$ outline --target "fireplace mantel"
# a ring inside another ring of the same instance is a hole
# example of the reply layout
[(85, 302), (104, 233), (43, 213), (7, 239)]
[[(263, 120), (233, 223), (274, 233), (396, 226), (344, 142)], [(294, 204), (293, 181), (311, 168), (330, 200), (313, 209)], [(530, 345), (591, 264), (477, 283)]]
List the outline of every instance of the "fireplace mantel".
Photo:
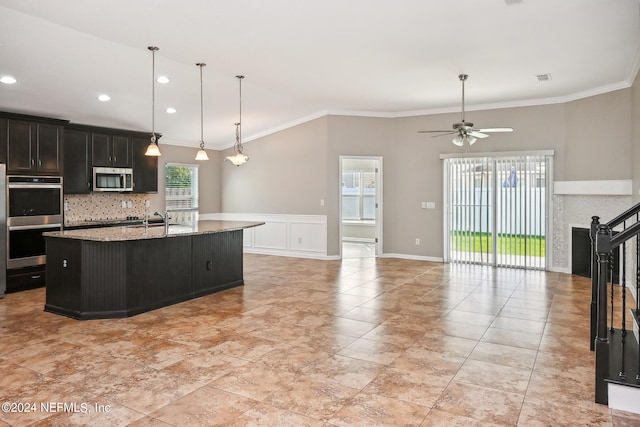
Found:
[(632, 180), (598, 180), (594, 181), (554, 181), (554, 195), (593, 195), (616, 196), (628, 196), (632, 195)]

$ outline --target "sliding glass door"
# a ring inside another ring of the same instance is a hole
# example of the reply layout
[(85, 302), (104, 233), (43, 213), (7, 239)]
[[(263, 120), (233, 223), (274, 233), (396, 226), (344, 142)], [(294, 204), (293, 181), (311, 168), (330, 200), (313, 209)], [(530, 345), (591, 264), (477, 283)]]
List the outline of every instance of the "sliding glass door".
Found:
[(446, 256), (449, 262), (472, 263), (499, 266), (538, 269), (545, 269), (547, 256), (548, 187), (550, 183), (551, 154), (536, 154), (471, 157), (445, 157), (445, 236)]

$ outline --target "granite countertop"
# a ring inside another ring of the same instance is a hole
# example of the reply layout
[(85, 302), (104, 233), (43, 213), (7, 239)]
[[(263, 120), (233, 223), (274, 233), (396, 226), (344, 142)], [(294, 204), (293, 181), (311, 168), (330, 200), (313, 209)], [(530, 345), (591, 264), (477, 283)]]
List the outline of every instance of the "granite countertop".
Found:
[(123, 241), (153, 239), (189, 235), (207, 234), (238, 230), (263, 225), (263, 222), (230, 221), (205, 220), (207, 221), (199, 221), (193, 225), (187, 225), (173, 224), (169, 225), (169, 230), (167, 234), (163, 223), (156, 224), (152, 224), (147, 227), (143, 225), (136, 225), (109, 227), (101, 228), (79, 229), (45, 232), (42, 236), (56, 238), (62, 238), (95, 241)]
[[(108, 226), (120, 226), (135, 225), (142, 224), (143, 220), (139, 218), (135, 219), (127, 218), (117, 219), (113, 219), (95, 220), (87, 220), (73, 221), (65, 222), (64, 227), (67, 228), (95, 227)], [(157, 219), (153, 219), (149, 222), (162, 222), (162, 220)]]

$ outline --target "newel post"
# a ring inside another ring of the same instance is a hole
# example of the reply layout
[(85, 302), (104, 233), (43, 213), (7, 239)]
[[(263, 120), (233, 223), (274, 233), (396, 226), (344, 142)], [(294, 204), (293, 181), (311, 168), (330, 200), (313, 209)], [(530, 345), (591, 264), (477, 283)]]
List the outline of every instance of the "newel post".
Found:
[(608, 386), (605, 380), (609, 375), (609, 344), (607, 322), (607, 282), (609, 262), (609, 256), (611, 252), (611, 236), (609, 227), (600, 223), (597, 227), (596, 242), (597, 268), (597, 324), (595, 342), (596, 369), (595, 384), (595, 403), (608, 404)]
[(590, 228), (590, 233), (589, 233), (591, 244), (591, 279), (592, 293), (590, 311), (590, 350), (595, 351), (595, 342), (597, 323), (597, 306), (598, 282), (598, 275), (597, 273), (598, 269), (596, 249), (596, 235), (598, 230), (599, 220), (599, 216), (593, 216)]

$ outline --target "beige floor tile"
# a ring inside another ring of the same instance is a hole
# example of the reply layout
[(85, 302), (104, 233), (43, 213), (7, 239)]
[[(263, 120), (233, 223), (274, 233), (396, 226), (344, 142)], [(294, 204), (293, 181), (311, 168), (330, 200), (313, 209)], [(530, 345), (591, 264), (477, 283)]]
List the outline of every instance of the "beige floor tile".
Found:
[(374, 394), (364, 393), (360, 393), (352, 399), (329, 420), (330, 425), (342, 426), (346, 427), (355, 425), (390, 426), (419, 426), (430, 409), (415, 404), (396, 399), (392, 399)]
[(233, 425), (313, 426), (360, 425), (485, 426), (599, 425), (624, 427), (640, 425), (640, 415), (611, 410), (593, 402), (594, 354), (589, 351), (589, 325), (590, 279), (564, 274), (385, 258), (351, 259), (326, 261), (247, 254), (244, 261), (245, 285), (126, 319), (79, 321), (44, 312), (45, 288), (9, 294), (0, 303), (0, 401), (96, 402), (113, 407), (112, 413), (0, 413), (0, 426), (128, 425), (132, 426)]
[(325, 422), (349, 402), (351, 398), (357, 394), (360, 390), (353, 388), (344, 386), (337, 383), (320, 380), (315, 380), (311, 378), (305, 377), (281, 389), (279, 393), (272, 394), (264, 403), (278, 408), (309, 417)]
[(474, 385), (453, 382), (447, 388), (435, 404), (434, 408), (462, 416), (475, 419), (479, 421), (505, 425), (516, 425), (524, 399), (523, 395), (505, 392)]
[(223, 425), (234, 420), (248, 410), (257, 405), (256, 401), (217, 389), (205, 386), (190, 393), (174, 401), (151, 414), (152, 417), (176, 426), (202, 426)]
[(524, 395), (527, 389), (532, 370), (530, 369), (522, 369), (483, 361), (471, 360), (467, 360), (458, 371), (453, 380), (453, 381), (461, 383), (473, 384), (506, 392)]

